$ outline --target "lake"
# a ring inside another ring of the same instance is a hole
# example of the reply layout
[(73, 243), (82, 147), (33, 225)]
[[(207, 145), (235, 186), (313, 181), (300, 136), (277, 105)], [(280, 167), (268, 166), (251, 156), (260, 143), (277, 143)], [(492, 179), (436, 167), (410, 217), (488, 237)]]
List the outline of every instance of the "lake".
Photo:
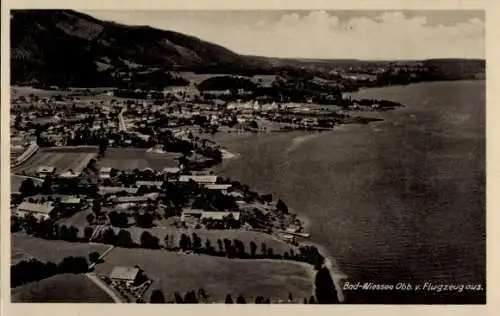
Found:
[(340, 269), (351, 279), (380, 281), (399, 280), (446, 282), (480, 282), (485, 280), (485, 81), (458, 81), (454, 82), (434, 82), (363, 90), (349, 95), (361, 98), (380, 98), (403, 103), (405, 107), (392, 111), (374, 114), (385, 121), (366, 125), (344, 125), (331, 132), (312, 134), (298, 132), (261, 136), (257, 135), (238, 138), (221, 135), (214, 137), (232, 152), (240, 154), (238, 158), (228, 160), (218, 167), (219, 173), (247, 184), (259, 191), (272, 193), (281, 198), (298, 213), (306, 215), (311, 221), (310, 229), (312, 241), (323, 246), (336, 261)]

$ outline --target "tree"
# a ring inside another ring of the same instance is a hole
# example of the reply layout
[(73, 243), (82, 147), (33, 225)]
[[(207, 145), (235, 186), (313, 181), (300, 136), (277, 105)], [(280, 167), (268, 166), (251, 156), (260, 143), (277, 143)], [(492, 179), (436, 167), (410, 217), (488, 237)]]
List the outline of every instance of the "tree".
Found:
[(146, 231), (144, 231), (141, 235), (140, 241), (141, 247), (145, 248), (154, 249), (158, 249), (160, 248), (159, 243), (159, 239), (148, 232)]
[(170, 244), (171, 242), (169, 238), (169, 237), (168, 233), (166, 236), (165, 234), (164, 241), (164, 245), (166, 249), (170, 249)]
[(273, 248), (268, 248), (267, 251), (268, 253), (267, 254), (268, 258), (272, 258), (274, 257)]
[(97, 199), (95, 199), (92, 203), (92, 212), (94, 212), (94, 214), (99, 215), (101, 212), (101, 201)]
[(213, 247), (211, 245), (210, 239), (207, 238), (205, 244), (205, 250), (208, 254), (212, 254), (213, 252)]
[(250, 242), (250, 247), (251, 257), (255, 258), (256, 256), (257, 245), (255, 245), (257, 244), (253, 241)]
[(25, 230), (26, 234), (30, 235), (34, 233), (38, 224), (38, 221), (36, 217), (35, 218), (32, 214), (28, 214), (24, 217), (23, 224), (23, 229)]
[(334, 282), (331, 276), (329, 270), (325, 267), (323, 267), (317, 271), (315, 281), (315, 295), (317, 299), (318, 304), (330, 304), (339, 303), (335, 286)]
[(261, 245), (261, 253), (263, 256), (267, 255), (267, 247), (266, 243), (262, 242)]
[(192, 245), (194, 252), (199, 252), (199, 251), (201, 247), (201, 238), (195, 233), (193, 233), (192, 236)]
[(158, 289), (155, 289), (152, 293), (150, 297), (150, 303), (166, 303), (165, 298), (163, 293), (162, 290)]
[(134, 245), (134, 243), (131, 237), (131, 235), (129, 231), (122, 229), (121, 229), (118, 234), (117, 237), (117, 246), (127, 248), (132, 248)]
[(116, 245), (117, 239), (114, 230), (111, 228), (107, 228), (103, 233), (102, 238), (102, 242), (106, 244)]
[(224, 252), (223, 243), (221, 239), (218, 239), (217, 242), (218, 248), (220, 253), (223, 253)]
[(53, 181), (52, 176), (48, 175), (44, 178), (44, 179), (40, 188), (42, 194), (52, 194), (52, 187)]
[(88, 271), (88, 265), (87, 260), (83, 257), (75, 257), (69, 256), (71, 257), (65, 257), (62, 261), (58, 266), (60, 273), (72, 273), (76, 274), (80, 273), (84, 273)]
[(35, 227), (35, 236), (42, 238), (47, 238), (49, 239), (53, 237), (54, 233), (54, 225), (51, 219), (41, 219)]
[(288, 300), (289, 302), (293, 302), (293, 297), (291, 292), (289, 292), (288, 296)]
[(89, 261), (92, 263), (98, 263), (99, 257), (100, 259), (100, 254), (97, 252), (92, 252), (90, 253), (89, 254)]
[(229, 293), (226, 297), (225, 302), (225, 304), (232, 304), (234, 303), (232, 298), (230, 294)]
[(237, 298), (236, 301), (237, 304), (246, 304), (245, 298), (240, 294)]
[(91, 225), (93, 224), (95, 219), (95, 215), (93, 213), (89, 213), (86, 217), (87, 222)]
[(288, 213), (288, 208), (286, 204), (280, 199), (279, 199), (276, 206), (279, 211), (280, 211), (284, 214), (288, 214), (289, 212)]
[(119, 227), (123, 228), (128, 226), (128, 218), (127, 214), (121, 212), (119, 213), (115, 211), (113, 211), (108, 214), (108, 217), (110, 221), (112, 226)]
[(203, 288), (200, 288), (198, 291), (198, 297), (201, 298), (206, 304), (208, 301), (208, 296), (206, 292)]
[(73, 241), (73, 242), (78, 240), (79, 229), (73, 225), (69, 227), (68, 230), (67, 240), (69, 241)]
[(182, 297), (179, 292), (176, 292), (174, 293), (175, 303), (180, 304), (184, 303), (184, 301)]
[(88, 226), (86, 226), (84, 230), (84, 239), (88, 241), (90, 241), (90, 239), (94, 232), (94, 229), (92, 227)]
[(19, 188), (19, 191), (23, 197), (31, 196), (32, 195), (36, 194), (36, 187), (33, 180), (30, 178), (25, 178), (27, 179), (23, 180)]
[(21, 219), (19, 217), (15, 216), (11, 216), (11, 232), (16, 232), (20, 230), (21, 228)]
[(303, 304), (308, 304), (307, 298), (304, 298), (303, 300)]
[(260, 296), (257, 296), (255, 300), (255, 304), (263, 304), (264, 300), (264, 297)]
[(227, 257), (232, 258), (234, 254), (233, 255), (233, 251), (234, 253), (232, 245), (231, 240), (224, 238), (223, 243), (224, 241), (224, 245), (226, 256), (229, 256)]
[(316, 304), (316, 302), (314, 296), (311, 296), (309, 300), (309, 304)]
[(144, 228), (150, 228), (154, 226), (153, 223), (154, 219), (151, 213), (145, 213), (143, 214), (137, 214), (135, 217), (137, 226)]
[(99, 142), (99, 149), (98, 156), (100, 157), (104, 157), (105, 153), (106, 150), (108, 146), (108, 142), (109, 142), (107, 138), (103, 136)]
[(192, 244), (191, 241), (190, 237), (183, 233), (181, 236), (179, 243), (179, 247), (184, 251), (191, 249)]
[(189, 291), (185, 293), (184, 302), (185, 303), (191, 304), (195, 304), (198, 303), (198, 302), (195, 291)]

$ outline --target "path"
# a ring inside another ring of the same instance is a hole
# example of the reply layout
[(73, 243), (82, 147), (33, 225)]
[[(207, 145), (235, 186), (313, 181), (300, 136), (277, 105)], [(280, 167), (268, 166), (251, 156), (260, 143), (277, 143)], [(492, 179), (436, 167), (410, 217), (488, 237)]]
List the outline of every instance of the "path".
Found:
[(86, 273), (85, 275), (98, 286), (103, 290), (113, 299), (115, 303), (123, 303), (123, 301), (110, 289), (94, 274), (92, 273)]
[(44, 180), (43, 178), (31, 176), (16, 174), (10, 174), (13, 176), (26, 179), (31, 179), (35, 181), (43, 182)]
[(118, 114), (119, 122), (119, 131), (123, 131), (126, 132), (127, 130), (125, 122), (123, 116), (124, 111), (125, 113), (125, 108), (122, 108), (121, 112)]
[(97, 263), (98, 263), (105, 258), (105, 256), (109, 254), (114, 248), (114, 247), (112, 244), (108, 249), (103, 252), (96, 261), (96, 262), (91, 263), (88, 268), (90, 270), (94, 268)]

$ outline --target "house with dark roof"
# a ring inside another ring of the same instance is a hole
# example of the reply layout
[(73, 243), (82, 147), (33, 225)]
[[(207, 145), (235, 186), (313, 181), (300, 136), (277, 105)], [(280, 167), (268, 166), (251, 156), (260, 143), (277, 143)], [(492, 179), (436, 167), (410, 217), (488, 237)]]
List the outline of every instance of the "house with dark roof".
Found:
[(137, 267), (117, 266), (112, 269), (112, 270), (109, 276), (112, 281), (119, 282), (123, 282), (129, 286), (137, 284), (140, 280), (143, 274), (141, 269)]

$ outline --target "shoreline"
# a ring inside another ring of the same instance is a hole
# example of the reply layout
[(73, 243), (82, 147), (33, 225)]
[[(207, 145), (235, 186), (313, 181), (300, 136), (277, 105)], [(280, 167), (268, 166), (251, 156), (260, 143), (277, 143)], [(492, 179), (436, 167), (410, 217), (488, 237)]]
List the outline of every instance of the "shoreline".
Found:
[[(339, 269), (336, 259), (323, 245), (311, 241), (305, 240), (300, 242), (299, 241), (299, 246), (305, 245), (312, 246), (316, 247), (321, 255), (325, 258), (325, 262), (323, 265), (328, 269), (333, 280), (337, 291), (337, 296), (340, 303), (343, 303), (345, 300), (345, 296), (342, 289), (342, 281), (349, 277)], [(297, 218), (301, 223), (305, 231), (309, 233), (312, 222), (307, 215), (295, 213), (297, 216)], [(312, 267), (313, 271), (315, 269)], [(315, 279), (313, 279), (314, 284)]]

